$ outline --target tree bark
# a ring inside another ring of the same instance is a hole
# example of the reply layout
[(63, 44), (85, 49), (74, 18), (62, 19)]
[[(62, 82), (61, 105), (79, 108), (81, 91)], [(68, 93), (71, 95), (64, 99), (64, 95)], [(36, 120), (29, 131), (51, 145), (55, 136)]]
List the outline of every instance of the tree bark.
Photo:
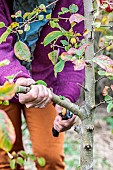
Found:
[(91, 31), (89, 32), (91, 33), (86, 36), (86, 44), (89, 44), (85, 53), (85, 60), (88, 61), (88, 65), (85, 68), (85, 89), (87, 89), (87, 91), (85, 93), (85, 104), (84, 108), (85, 110), (85, 114), (87, 115), (85, 119), (82, 119), (81, 132), (81, 149), (80, 164), (81, 170), (93, 170), (93, 140), (94, 122), (94, 109), (92, 109), (95, 105), (95, 78), (94, 65), (92, 61), (92, 60), (94, 56), (94, 46), (93, 42), (94, 38), (93, 31), (93, 14), (90, 12), (93, 11), (92, 2), (92, 0), (84, 0), (84, 6), (85, 24), (85, 30)]

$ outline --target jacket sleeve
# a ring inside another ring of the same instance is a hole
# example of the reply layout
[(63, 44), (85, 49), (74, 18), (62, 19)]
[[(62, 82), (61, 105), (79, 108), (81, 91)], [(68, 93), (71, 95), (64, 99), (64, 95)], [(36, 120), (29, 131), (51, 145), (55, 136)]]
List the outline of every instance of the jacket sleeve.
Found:
[[(65, 68), (64, 68), (62, 72), (58, 73), (57, 80), (57, 88), (55, 92), (57, 95), (61, 95), (66, 97), (70, 99), (72, 102), (76, 102), (79, 97), (80, 93), (80, 85), (79, 87), (78, 82), (79, 84), (83, 84), (84, 80), (84, 69), (79, 71), (75, 71), (72, 63), (70, 62), (66, 62)], [(83, 33), (84, 29), (84, 23), (82, 22), (80, 23), (79, 23), (74, 27), (74, 31), (81, 33)], [(78, 1), (81, 2), (78, 5), (79, 9), (78, 13), (82, 15), (84, 15), (83, 1), (82, 3), (82, 1)], [(68, 25), (69, 27), (69, 22)], [(66, 27), (65, 28), (66, 30)]]
[[(5, 76), (8, 76), (19, 73), (16, 78), (21, 77), (30, 77), (30, 75), (28, 71), (27, 71), (25, 67), (22, 66), (16, 57), (15, 57), (13, 48), (15, 47), (13, 47), (14, 41), (14, 35), (10, 34), (6, 40), (6, 41), (1, 44), (0, 45), (0, 61), (5, 60), (3, 59), (8, 59), (10, 62), (10, 64), (6, 66), (0, 67), (0, 84), (3, 85), (5, 81), (6, 81)], [(9, 25), (9, 21), (7, 16), (6, 13), (7, 12), (4, 7), (4, 5), (1, 0), (0, 3), (0, 22), (4, 22), (7, 27)], [(0, 36), (5, 32), (6, 28), (1, 28), (0, 31)]]

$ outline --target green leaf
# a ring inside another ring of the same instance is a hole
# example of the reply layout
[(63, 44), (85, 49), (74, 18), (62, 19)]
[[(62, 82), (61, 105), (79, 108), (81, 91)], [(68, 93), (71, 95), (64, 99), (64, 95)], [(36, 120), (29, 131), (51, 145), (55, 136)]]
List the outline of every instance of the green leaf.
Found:
[(113, 110), (113, 103), (109, 103), (107, 106), (107, 111), (109, 114), (112, 108)]
[(17, 160), (14, 159), (10, 160), (10, 168), (13, 170), (15, 170), (16, 166), (16, 161)]
[(50, 21), (50, 25), (53, 29), (54, 28), (56, 27), (56, 23), (54, 21)]
[(68, 51), (70, 49), (71, 45), (67, 45), (69, 46), (65, 46), (65, 51)]
[(10, 64), (10, 61), (7, 59), (0, 61), (0, 67), (5, 66)]
[(51, 61), (53, 65), (55, 65), (58, 59), (58, 51), (56, 50), (53, 51), (48, 54), (48, 56)]
[(64, 13), (62, 12), (58, 12), (58, 15), (62, 15)]
[(108, 40), (113, 40), (113, 36), (105, 36), (105, 38), (110, 39)]
[(14, 47), (14, 51), (17, 58), (21, 60), (23, 60), (29, 62), (31, 61), (31, 54), (29, 49), (27, 45), (21, 41), (20, 40), (16, 42)]
[(23, 30), (17, 30), (19, 34), (23, 34)]
[(24, 161), (22, 157), (17, 157), (16, 162), (18, 164), (21, 166), (25, 165), (24, 164)]
[(0, 22), (0, 28), (1, 28), (5, 27), (5, 23), (4, 22)]
[(38, 164), (42, 167), (44, 167), (46, 163), (45, 159), (42, 157), (38, 158), (37, 159)]
[(62, 7), (61, 10), (64, 15), (66, 13), (69, 12), (69, 9), (64, 7)]
[(5, 106), (9, 105), (9, 100), (5, 100), (4, 102), (3, 100), (3, 105), (7, 105)]
[(101, 22), (94, 22), (93, 26), (97, 28), (99, 28), (101, 26)]
[(22, 17), (22, 11), (20, 10), (15, 13), (15, 17)]
[(109, 76), (108, 78), (109, 80), (113, 80), (113, 76)]
[(38, 20), (43, 20), (44, 19), (44, 15), (38, 15)]
[(25, 151), (21, 150), (18, 154), (24, 158), (25, 160), (27, 157), (27, 155)]
[(36, 160), (36, 156), (35, 156), (31, 154), (29, 154), (28, 157), (29, 157), (31, 161), (35, 161)]
[(61, 100), (65, 100), (65, 97), (60, 95), (59, 97)]
[(111, 96), (107, 95), (106, 95), (104, 99), (105, 99), (106, 102), (109, 102), (107, 101), (111, 102), (112, 98)]
[(0, 105), (3, 103), (0, 99)]
[(99, 70), (98, 73), (100, 76), (105, 76), (105, 74), (106, 72), (102, 70)]
[(26, 24), (24, 28), (25, 33), (26, 32), (30, 30), (30, 25), (28, 24)]
[(69, 6), (70, 13), (76, 13), (78, 10), (78, 6), (74, 4), (73, 4)]
[(0, 148), (7, 152), (11, 151), (11, 150), (16, 138), (15, 131), (13, 125), (11, 121), (7, 115), (3, 110), (0, 110)]
[(39, 85), (38, 84), (42, 85), (47, 86), (47, 83), (46, 82), (42, 80), (39, 80), (35, 82), (35, 85)]
[(52, 41), (56, 40), (63, 35), (61, 31), (52, 31), (54, 32), (50, 32), (44, 39), (44, 43), (43, 41), (44, 45), (45, 46), (46, 46), (52, 42)]
[(55, 77), (57, 77), (57, 73), (62, 71), (65, 65), (65, 61), (64, 60), (60, 60), (54, 67)]
[(46, 15), (46, 19), (49, 20), (51, 19), (51, 13)]
[(65, 46), (65, 45), (69, 45), (69, 42), (65, 40), (61, 40), (60, 42)]
[(39, 7), (39, 9), (44, 10), (46, 10), (46, 6), (44, 4), (40, 4)]

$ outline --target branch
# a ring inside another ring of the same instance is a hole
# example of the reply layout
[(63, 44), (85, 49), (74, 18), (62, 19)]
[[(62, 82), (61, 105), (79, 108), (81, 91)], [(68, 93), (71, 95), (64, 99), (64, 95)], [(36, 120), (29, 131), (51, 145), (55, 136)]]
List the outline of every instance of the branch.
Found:
[(92, 108), (92, 110), (95, 109), (101, 105), (106, 103), (106, 101), (102, 101), (96, 105)]
[[(84, 117), (83, 113), (79, 107), (79, 106), (73, 103), (66, 98), (62, 99), (57, 95), (52, 92), (51, 91), (52, 95), (52, 101), (57, 104), (69, 110), (74, 114), (76, 115), (81, 119), (83, 119), (83, 115)], [(17, 93), (26, 93), (30, 91), (30, 87), (19, 86), (17, 90)]]
[[(39, 13), (35, 15), (29, 19), (20, 26), (17, 27), (16, 30), (23, 28), (25, 25), (31, 22), (32, 22), (32, 20), (36, 19), (39, 14)], [(50, 6), (57, 3), (59, 0), (57, 0), (51, 3), (45, 7), (46, 9)], [(41, 12), (41, 11), (40, 10), (40, 12)]]
[(109, 46), (106, 46), (102, 48), (99, 49), (94, 55), (94, 57), (100, 52), (102, 51), (111, 45), (112, 45), (112, 41), (110, 41), (108, 45)]

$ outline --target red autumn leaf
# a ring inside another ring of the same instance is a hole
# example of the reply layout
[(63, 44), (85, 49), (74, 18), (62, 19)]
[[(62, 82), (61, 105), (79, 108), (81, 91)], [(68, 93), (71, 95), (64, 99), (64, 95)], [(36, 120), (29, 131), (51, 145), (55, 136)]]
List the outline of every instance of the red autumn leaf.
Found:
[(13, 84), (15, 83), (11, 83), (7, 81), (6, 81), (3, 86), (0, 86), (0, 100), (9, 100), (14, 97), (15, 94), (17, 89), (17, 85)]
[(74, 22), (79, 23), (84, 20), (85, 20), (84, 16), (81, 15), (77, 13), (72, 15), (71, 15), (69, 19), (70, 23)]
[(102, 92), (103, 97), (104, 96), (108, 95), (108, 91), (109, 87), (107, 86), (105, 86)]
[(97, 56), (93, 58), (93, 62), (94, 62), (99, 65), (99, 66), (105, 70), (107, 71), (105, 72), (109, 72), (112, 73), (113, 71), (113, 60), (109, 58), (110, 57), (103, 55), (99, 55), (101, 56)]
[(108, 6), (104, 9), (108, 12), (112, 12), (113, 10), (113, 0), (108, 0), (110, 1), (106, 0), (100, 0), (100, 4), (102, 5), (106, 4)]

